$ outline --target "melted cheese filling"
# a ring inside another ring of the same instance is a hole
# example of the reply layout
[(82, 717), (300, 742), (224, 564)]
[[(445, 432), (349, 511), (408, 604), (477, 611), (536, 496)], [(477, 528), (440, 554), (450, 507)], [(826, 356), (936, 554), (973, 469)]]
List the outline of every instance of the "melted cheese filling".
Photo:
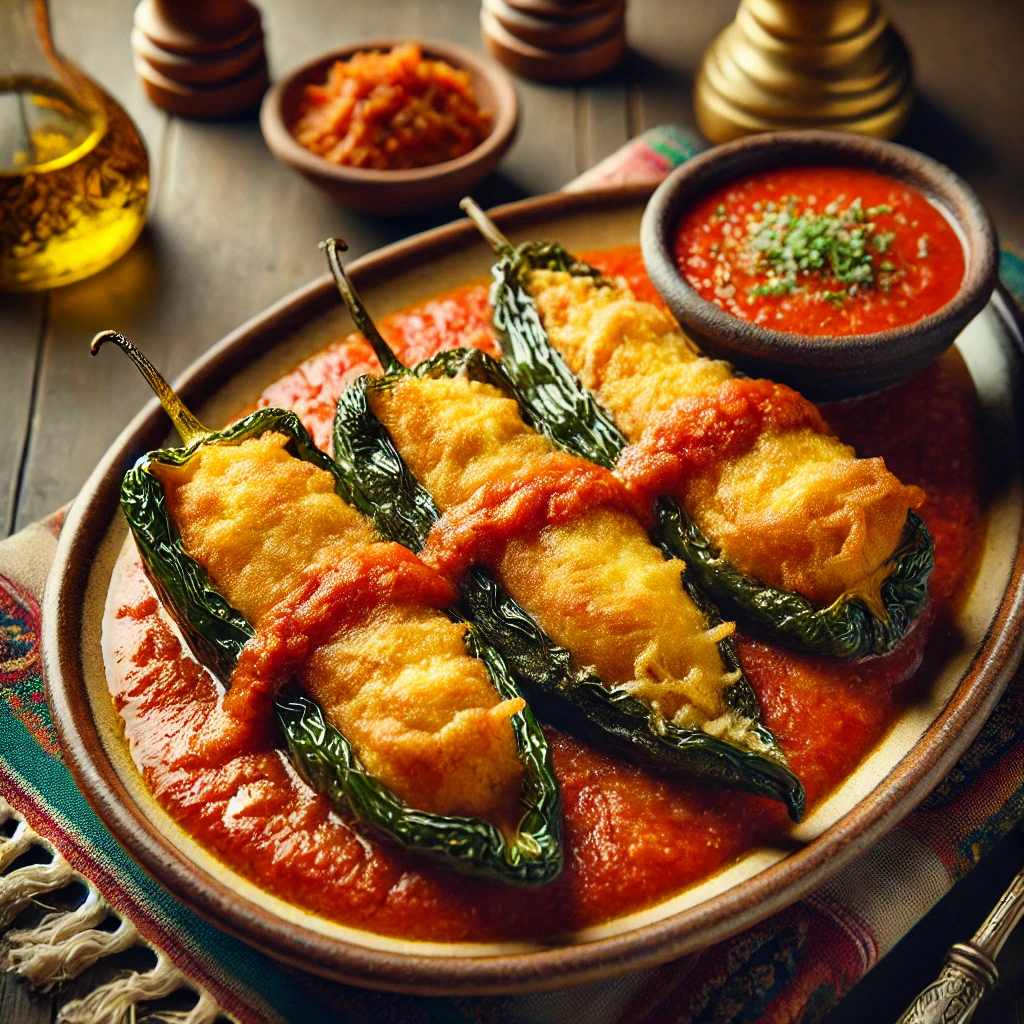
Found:
[[(857, 591), (877, 610), (883, 565), (899, 543), (908, 510), (924, 501), (919, 489), (902, 485), (879, 458), (863, 459), (834, 436), (800, 430), (762, 435), (749, 452), (695, 475), (679, 498), (696, 524), (740, 571), (775, 587), (801, 593), (819, 605), (827, 605), (846, 592)], [(560, 272), (534, 271), (528, 283), (552, 343), (587, 389), (591, 388), (631, 442), (640, 441), (647, 426), (678, 399), (708, 393), (732, 374), (728, 363), (699, 357), (672, 318), (654, 305), (636, 300), (627, 287), (598, 287), (590, 280)]]
[[(592, 666), (608, 686), (628, 689), (666, 719), (749, 745), (755, 742), (746, 723), (727, 713), (722, 692), (736, 677), (725, 671), (716, 643), (733, 631), (732, 623), (711, 629), (681, 585), (682, 562), (665, 560), (633, 517), (613, 509), (588, 511), (568, 524), (544, 527), (539, 533), (509, 542), (494, 569), (509, 593), (530, 613), (553, 640), (570, 651), (579, 665)], [(517, 404), (492, 385), (460, 378), (432, 380), (405, 379), (386, 391), (371, 393), (372, 408), (391, 435), (414, 475), (426, 486), (442, 512), (464, 501), (492, 482), (540, 465), (551, 450), (546, 440), (523, 422)]]
[[(481, 816), (507, 828), (518, 820), (517, 802), (522, 783), (522, 768), (509, 718), (524, 705), (520, 700), (501, 701), (482, 662), (468, 654), (464, 642), (465, 628), (434, 608), (407, 604), (379, 605), (356, 629), (340, 629), (316, 650), (299, 674), (299, 682), (352, 744), (365, 768), (412, 806), (437, 813)], [(257, 628), (264, 615), (319, 570), (357, 548), (376, 544), (367, 519), (337, 496), (332, 475), (287, 453), (283, 434), (267, 434), (235, 446), (211, 444), (200, 449), (183, 467), (151, 466), (165, 488), (168, 510), (179, 529), (185, 550), (205, 567), (218, 590)]]

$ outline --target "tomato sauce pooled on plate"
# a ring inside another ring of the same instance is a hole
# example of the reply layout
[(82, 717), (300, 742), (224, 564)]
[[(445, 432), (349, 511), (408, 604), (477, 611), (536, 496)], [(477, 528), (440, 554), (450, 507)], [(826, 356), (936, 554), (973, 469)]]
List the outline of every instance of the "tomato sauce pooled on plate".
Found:
[(701, 199), (680, 219), (675, 238), (675, 258), (686, 281), (702, 296), (738, 318), (775, 330), (808, 335), (845, 335), (873, 333), (915, 323), (947, 304), (958, 292), (965, 271), (964, 251), (955, 230), (940, 210), (909, 185), (868, 170), (840, 167), (794, 167), (758, 173), (726, 184)]
[[(135, 760), (162, 806), (195, 839), (252, 882), (291, 903), (345, 924), (408, 939), (447, 941), (543, 939), (644, 909), (708, 877), (757, 844), (783, 840), (790, 828), (783, 806), (758, 796), (669, 781), (646, 773), (564, 734), (547, 729), (564, 804), (565, 872), (553, 885), (532, 893), (436, 868), (352, 826), (300, 781), (283, 752), (257, 748), (215, 768), (183, 766), (174, 752), (208, 726), (219, 692), (211, 677), (183, 651), (133, 553), (121, 561), (113, 579), (109, 682)], [(877, 744), (914, 694), (914, 677), (926, 656), (926, 646), (953, 631), (951, 604), (970, 572), (982, 524), (974, 391), (958, 356), (951, 352), (913, 379), (884, 393), (823, 409), (831, 426), (863, 456), (883, 456), (904, 481), (922, 486), (929, 497), (920, 512), (935, 538), (936, 568), (929, 585), (933, 604), (910, 635), (890, 656), (856, 664), (802, 656), (739, 636), (738, 649), (769, 725), (806, 788), (810, 808), (838, 786)], [(380, 368), (365, 340), (354, 334), (317, 354), (264, 392), (262, 403), (293, 407), (321, 445), (328, 445), (335, 401), (348, 381)], [(384, 319), (379, 327), (401, 356), (421, 358), (467, 339), (494, 353), (485, 285), (475, 283)], [(636, 246), (579, 255), (610, 275), (625, 278), (640, 299), (656, 301)]]

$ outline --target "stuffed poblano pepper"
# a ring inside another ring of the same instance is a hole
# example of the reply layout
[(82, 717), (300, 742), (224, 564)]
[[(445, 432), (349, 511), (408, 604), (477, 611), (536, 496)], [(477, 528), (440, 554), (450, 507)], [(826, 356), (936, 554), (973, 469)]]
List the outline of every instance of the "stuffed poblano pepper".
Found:
[(446, 866), (516, 884), (540, 885), (552, 881), (561, 871), (560, 801), (547, 741), (500, 655), (458, 609), (456, 589), (397, 542), (381, 541), (357, 506), (366, 504), (331, 460), (316, 448), (294, 412), (265, 407), (217, 433), (201, 426), (142, 354), (121, 336), (108, 331), (93, 340), (93, 353), (107, 340), (118, 343), (145, 376), (182, 437), (185, 447), (160, 449), (144, 456), (124, 478), (121, 503), (149, 577), (195, 655), (227, 688), (210, 727), (186, 756), (219, 765), (248, 751), (278, 746), (281, 734), (297, 772), (342, 811), (409, 849)]
[(887, 654), (904, 637), (927, 603), (927, 582), (934, 566), (933, 543), (916, 511), (925, 498), (919, 488), (902, 484), (879, 458), (861, 459), (830, 432), (816, 407), (787, 386), (735, 376), (729, 364), (699, 356), (668, 314), (571, 256), (557, 243), (531, 243), (514, 248), (474, 202), (464, 199), (463, 206), (499, 254), (490, 296), (505, 367), (533, 423), (557, 447), (613, 470), (635, 496), (654, 511), (657, 543), (687, 564), (689, 576), (721, 610), (757, 636), (808, 653), (851, 659)]
[(335, 239), (325, 244), (336, 280), (355, 321), (381, 359), (384, 377), (361, 376), (339, 399), (334, 430), (335, 458), (382, 534), (400, 540), (456, 585), (484, 638), (500, 650), (538, 713), (629, 761), (667, 775), (758, 793), (784, 802), (797, 821), (804, 805), (804, 788), (789, 769), (772, 733), (761, 723), (759, 706), (728, 639), (733, 627), (695, 600), (680, 583), (681, 562), (665, 559), (634, 515), (629, 495), (607, 470), (558, 451), (523, 421), (517, 399), (499, 363), (475, 348), (446, 351), (412, 368), (404, 368), (379, 334), (342, 268)]

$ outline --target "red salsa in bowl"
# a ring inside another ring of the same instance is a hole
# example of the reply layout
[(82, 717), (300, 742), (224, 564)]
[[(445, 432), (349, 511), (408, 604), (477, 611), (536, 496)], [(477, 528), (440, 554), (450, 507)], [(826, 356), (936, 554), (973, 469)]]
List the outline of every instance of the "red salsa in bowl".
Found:
[(850, 133), (806, 130), (750, 136), (707, 151), (676, 168), (656, 190), (643, 216), (641, 240), (645, 266), (656, 290), (689, 336), (705, 354), (731, 361), (741, 372), (787, 384), (816, 400), (846, 399), (894, 385), (932, 362), (986, 305), (995, 283), (999, 252), (991, 222), (973, 191), (949, 169), (912, 149)]
[(738, 318), (771, 328), (815, 336), (865, 334), (912, 324), (945, 306), (959, 291), (965, 268), (964, 252), (956, 232), (944, 214), (914, 187), (870, 170), (850, 167), (808, 166), (777, 169), (751, 174), (713, 190), (684, 214), (675, 230), (675, 253), (681, 273), (698, 294)]

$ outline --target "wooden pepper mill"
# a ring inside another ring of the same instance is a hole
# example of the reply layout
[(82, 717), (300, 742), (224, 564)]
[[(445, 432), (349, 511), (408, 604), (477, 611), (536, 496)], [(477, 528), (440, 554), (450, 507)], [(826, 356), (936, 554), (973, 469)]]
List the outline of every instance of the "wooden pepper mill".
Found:
[(698, 125), (711, 142), (721, 142), (753, 132), (795, 128), (838, 128), (890, 139), (904, 125), (912, 103), (912, 67), (906, 47), (875, 0), (742, 0), (734, 22), (716, 38), (705, 53), (693, 94)]
[(256, 106), (268, 86), (268, 74), (259, 9), (247, 0), (144, 0), (136, 7), (132, 40), (136, 68), (150, 101), (171, 113), (187, 117), (212, 118), (236, 114)]
[(491, 55), (522, 76), (540, 81), (557, 82), (579, 81), (607, 72), (622, 59), (626, 49), (625, 22), (626, 0), (482, 0), (481, 25), (485, 47)]

